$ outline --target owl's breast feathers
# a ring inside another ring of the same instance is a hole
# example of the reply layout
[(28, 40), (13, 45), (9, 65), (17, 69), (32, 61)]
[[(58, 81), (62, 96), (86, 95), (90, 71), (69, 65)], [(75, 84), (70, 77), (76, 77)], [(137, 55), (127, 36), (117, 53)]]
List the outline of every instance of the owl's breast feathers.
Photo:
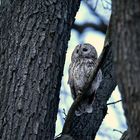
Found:
[(73, 73), (74, 80), (73, 78), (74, 82), (74, 83), (76, 90), (80, 90), (82, 91), (84, 86), (91, 74), (91, 72), (94, 68), (95, 66), (95, 62), (89, 59), (86, 59), (82, 60), (82, 58), (80, 62), (79, 60), (76, 64), (75, 62)]
[[(92, 72), (95, 67), (95, 63), (96, 65), (95, 61), (94, 61), (90, 59), (86, 59), (82, 60), (82, 59), (79, 61), (74, 62), (76, 63), (71, 63), (69, 69), (69, 77), (68, 84), (70, 84), (70, 86), (73, 98), (74, 99), (76, 98), (79, 92), (79, 91), (83, 91), (83, 88), (86, 82), (90, 76), (91, 74), (91, 70)], [(88, 93), (89, 95), (94, 94), (98, 87), (99, 87), (102, 77), (102, 74), (100, 69), (99, 72), (98, 72), (96, 77), (93, 81), (92, 83), (92, 87), (89, 89)]]

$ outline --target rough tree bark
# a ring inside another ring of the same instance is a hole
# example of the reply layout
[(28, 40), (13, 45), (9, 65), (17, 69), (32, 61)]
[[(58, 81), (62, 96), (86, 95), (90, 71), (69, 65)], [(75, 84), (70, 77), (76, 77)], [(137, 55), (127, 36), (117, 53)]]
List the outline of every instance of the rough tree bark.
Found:
[(11, 0), (3, 6), (0, 7), (0, 77), (0, 139), (5, 140), (52, 140), (54, 136), (55, 128), (55, 123), (58, 109), (59, 97), (59, 93), (61, 82), (65, 57), (67, 46), (68, 41), (70, 37), (70, 30), (74, 20), (75, 15), (80, 3), (80, 0), (16, 0), (13, 1)]
[(131, 0), (113, 0), (113, 11), (112, 9), (113, 15), (113, 32), (112, 30), (113, 45), (114, 59), (117, 78), (118, 84), (122, 97), (123, 103), (123, 107), (124, 109), (128, 127), (128, 132), (131, 140), (140, 140), (140, 84), (140, 32), (140, 1), (138, 0), (133, 1)]

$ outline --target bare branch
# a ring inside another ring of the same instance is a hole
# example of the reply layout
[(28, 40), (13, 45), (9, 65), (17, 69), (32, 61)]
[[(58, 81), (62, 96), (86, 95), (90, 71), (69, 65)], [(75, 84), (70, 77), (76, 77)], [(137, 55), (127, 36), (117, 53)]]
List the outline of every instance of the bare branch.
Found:
[(100, 23), (105, 24), (105, 23), (102, 16), (96, 12), (94, 8), (93, 8), (91, 4), (87, 3), (85, 3), (88, 7), (91, 12), (94, 16), (98, 17), (98, 21), (99, 19)]
[(103, 1), (104, 1), (108, 4), (106, 5), (111, 5), (111, 3), (110, 3), (106, 0), (101, 0), (102, 5), (104, 9), (109, 10), (110, 10), (112, 9), (107, 6), (105, 6)]
[(94, 23), (90, 23), (78, 24), (75, 23), (73, 26), (73, 29), (77, 30), (79, 33), (82, 33), (85, 29), (90, 28), (94, 29), (94, 30), (102, 32), (104, 34), (105, 34), (107, 29), (107, 25), (104, 21), (102, 16), (95, 11), (96, 8), (95, 7), (97, 6), (98, 2), (98, 0), (97, 0), (94, 8), (93, 9), (92, 5), (87, 2), (84, 3), (88, 6), (88, 7), (92, 14), (93, 15), (97, 17), (99, 21), (99, 23), (98, 24)]
[(63, 107), (63, 113), (65, 116), (66, 117), (67, 116), (66, 113), (65, 109)]
[(123, 134), (123, 132), (119, 130), (115, 129), (112, 130), (120, 133)]
[(75, 23), (72, 28), (76, 30), (80, 33), (82, 33), (85, 29), (90, 28), (94, 29), (94, 30), (102, 32), (104, 34), (105, 34), (107, 29), (107, 25), (103, 23), (98, 24), (92, 23), (85, 23), (81, 25), (82, 24), (77, 24)]
[(109, 105), (116, 104), (117, 103), (122, 101), (123, 100), (119, 100), (117, 101), (106, 104)]
[(108, 0), (103, 0), (109, 5), (111, 5), (111, 2), (106, 1)]
[(98, 3), (99, 0), (96, 0), (94, 8), (94, 12), (96, 10)]

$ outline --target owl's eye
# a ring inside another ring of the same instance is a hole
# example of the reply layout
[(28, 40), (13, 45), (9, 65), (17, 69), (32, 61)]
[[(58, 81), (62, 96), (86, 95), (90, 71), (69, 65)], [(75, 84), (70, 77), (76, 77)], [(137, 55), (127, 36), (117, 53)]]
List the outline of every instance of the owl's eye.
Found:
[(84, 48), (83, 47), (83, 51), (85, 52), (89, 49)]
[(77, 49), (76, 52), (77, 53), (80, 51)]

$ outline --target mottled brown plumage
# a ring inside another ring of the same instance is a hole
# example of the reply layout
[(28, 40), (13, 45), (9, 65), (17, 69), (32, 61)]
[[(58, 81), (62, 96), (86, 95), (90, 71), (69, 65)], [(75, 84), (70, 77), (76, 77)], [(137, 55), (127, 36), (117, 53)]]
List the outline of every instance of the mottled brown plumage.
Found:
[[(76, 98), (78, 94), (82, 94), (83, 88), (85, 84), (85, 83), (89, 77), (91, 73), (95, 67), (98, 58), (97, 57), (97, 53), (95, 49), (92, 45), (88, 44), (81, 44), (77, 46), (76, 47), (73, 52), (72, 55), (71, 59), (71, 63), (69, 67), (69, 78), (68, 83), (70, 86), (73, 99), (77, 99)], [(84, 113), (92, 113), (92, 105), (96, 91), (99, 86), (102, 79), (102, 73), (100, 69), (96, 77), (93, 81), (91, 87), (87, 92), (85, 99), (81, 104), (78, 109), (79, 110), (76, 110), (75, 114), (78, 116), (82, 115)]]

